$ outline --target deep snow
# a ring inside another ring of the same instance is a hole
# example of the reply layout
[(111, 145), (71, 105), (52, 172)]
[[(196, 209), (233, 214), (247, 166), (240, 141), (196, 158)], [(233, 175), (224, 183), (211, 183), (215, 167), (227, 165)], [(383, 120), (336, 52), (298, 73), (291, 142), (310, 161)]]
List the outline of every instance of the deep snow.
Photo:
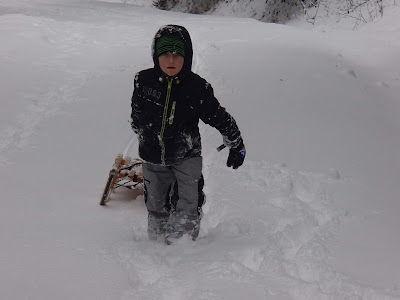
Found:
[[(400, 11), (398, 6), (388, 8), (384, 19), (352, 31), (325, 25), (311, 29), (261, 23), (250, 19), (187, 15), (155, 10), (150, 7), (86, 0), (54, 0), (18, 1), (0, 0), (0, 184), (1, 188), (0, 215), (1, 246), (0, 257), (0, 294), (2, 299), (365, 299), (400, 299), (399, 181), (400, 125)], [(170, 23), (185, 25), (192, 35), (195, 53), (194, 70), (211, 82), (220, 101), (236, 118), (244, 137), (248, 154), (244, 165), (237, 172), (225, 167), (227, 151), (219, 153), (214, 148), (222, 143), (219, 133), (210, 127), (202, 126), (207, 201), (199, 241), (182, 240), (171, 246), (148, 241), (146, 234), (146, 211), (140, 191), (117, 190), (106, 208), (99, 206), (98, 202), (114, 157), (125, 148), (132, 135), (128, 122), (133, 79), (138, 70), (151, 66), (150, 43), (158, 27)]]

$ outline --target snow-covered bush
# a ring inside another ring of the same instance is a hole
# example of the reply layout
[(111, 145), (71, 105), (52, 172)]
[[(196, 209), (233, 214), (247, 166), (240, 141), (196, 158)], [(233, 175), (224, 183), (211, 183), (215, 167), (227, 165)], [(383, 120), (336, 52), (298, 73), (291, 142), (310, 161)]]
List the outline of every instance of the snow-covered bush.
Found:
[(366, 23), (371, 22), (378, 18), (382, 17), (384, 13), (384, 9), (386, 6), (395, 5), (397, 0), (345, 0), (341, 1), (319, 0), (314, 7), (305, 9), (304, 12), (311, 23), (315, 24), (318, 19), (324, 19), (328, 17), (334, 17), (339, 22), (344, 19), (350, 19), (354, 21), (354, 27), (357, 27), (361, 23)]
[(234, 12), (232, 14), (250, 17), (267, 22), (282, 23), (290, 19), (292, 15), (301, 11), (306, 7), (314, 6), (316, 0), (204, 0), (200, 1), (192, 0), (155, 0), (153, 3), (155, 7), (165, 10), (172, 10), (197, 14), (215, 12), (220, 12), (223, 14), (231, 14), (228, 12)]
[(284, 23), (296, 16), (304, 14), (310, 22), (314, 24), (318, 17), (335, 16), (339, 19), (350, 18), (354, 20), (356, 26), (360, 23), (370, 22), (383, 15), (385, 6), (396, 4), (396, 0), (204, 0), (200, 1), (192, 0), (154, 0), (153, 5), (158, 8), (166, 10), (171, 10), (197, 14), (208, 13), (213, 13), (223, 15), (231, 15), (243, 17), (250, 17), (265, 22)]
[(201, 0), (203, 1), (187, 0), (182, 1), (176, 0), (154, 0), (153, 5), (158, 8), (165, 10), (169, 10), (173, 9), (179, 11), (191, 13), (200, 14), (207, 12), (213, 9), (220, 0)]

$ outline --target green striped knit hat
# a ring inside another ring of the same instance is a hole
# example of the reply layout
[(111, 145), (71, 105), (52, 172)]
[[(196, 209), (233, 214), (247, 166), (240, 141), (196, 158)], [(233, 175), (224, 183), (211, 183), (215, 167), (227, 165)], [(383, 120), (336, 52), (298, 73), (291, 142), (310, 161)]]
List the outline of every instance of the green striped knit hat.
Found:
[(155, 51), (156, 57), (160, 57), (159, 56), (169, 52), (178, 54), (184, 57), (185, 55), (185, 47), (184, 40), (177, 34), (171, 34), (169, 35), (164, 35), (157, 39), (155, 47)]

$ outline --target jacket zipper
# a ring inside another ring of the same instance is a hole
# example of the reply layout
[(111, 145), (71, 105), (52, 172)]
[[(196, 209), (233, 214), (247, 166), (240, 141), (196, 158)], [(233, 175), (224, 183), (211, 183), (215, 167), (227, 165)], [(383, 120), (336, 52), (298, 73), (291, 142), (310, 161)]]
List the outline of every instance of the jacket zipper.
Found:
[(163, 115), (162, 124), (161, 128), (159, 141), (161, 149), (161, 161), (162, 165), (165, 165), (165, 145), (163, 139), (165, 128), (167, 120), (168, 109), (170, 97), (172, 86), (173, 78), (167, 78), (168, 83), (167, 92), (164, 109)]

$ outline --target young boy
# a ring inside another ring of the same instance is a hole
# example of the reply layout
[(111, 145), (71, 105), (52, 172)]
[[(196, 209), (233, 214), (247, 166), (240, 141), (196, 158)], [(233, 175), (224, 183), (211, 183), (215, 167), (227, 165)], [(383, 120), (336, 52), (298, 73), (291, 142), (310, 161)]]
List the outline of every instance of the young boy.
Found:
[[(245, 147), (238, 127), (232, 116), (222, 107), (214, 96), (212, 86), (198, 75), (191, 71), (193, 52), (191, 39), (188, 32), (184, 27), (177, 25), (168, 25), (160, 28), (153, 39), (152, 50), (154, 67), (137, 73), (135, 79), (131, 107), (132, 105), (131, 123), (133, 130), (138, 134), (139, 144), (139, 155), (143, 160), (143, 173), (145, 185), (145, 200), (148, 211), (148, 234), (150, 239), (162, 238), (167, 244), (187, 233), (195, 240), (199, 233), (201, 213), (203, 180), (202, 172), (201, 142), (198, 124), (200, 119), (205, 123), (215, 127), (222, 135), (226, 146), (230, 149), (227, 166), (236, 169), (243, 164), (245, 156)], [(166, 204), (169, 200), (169, 193), (176, 182), (179, 198), (171, 211), (171, 205)]]

